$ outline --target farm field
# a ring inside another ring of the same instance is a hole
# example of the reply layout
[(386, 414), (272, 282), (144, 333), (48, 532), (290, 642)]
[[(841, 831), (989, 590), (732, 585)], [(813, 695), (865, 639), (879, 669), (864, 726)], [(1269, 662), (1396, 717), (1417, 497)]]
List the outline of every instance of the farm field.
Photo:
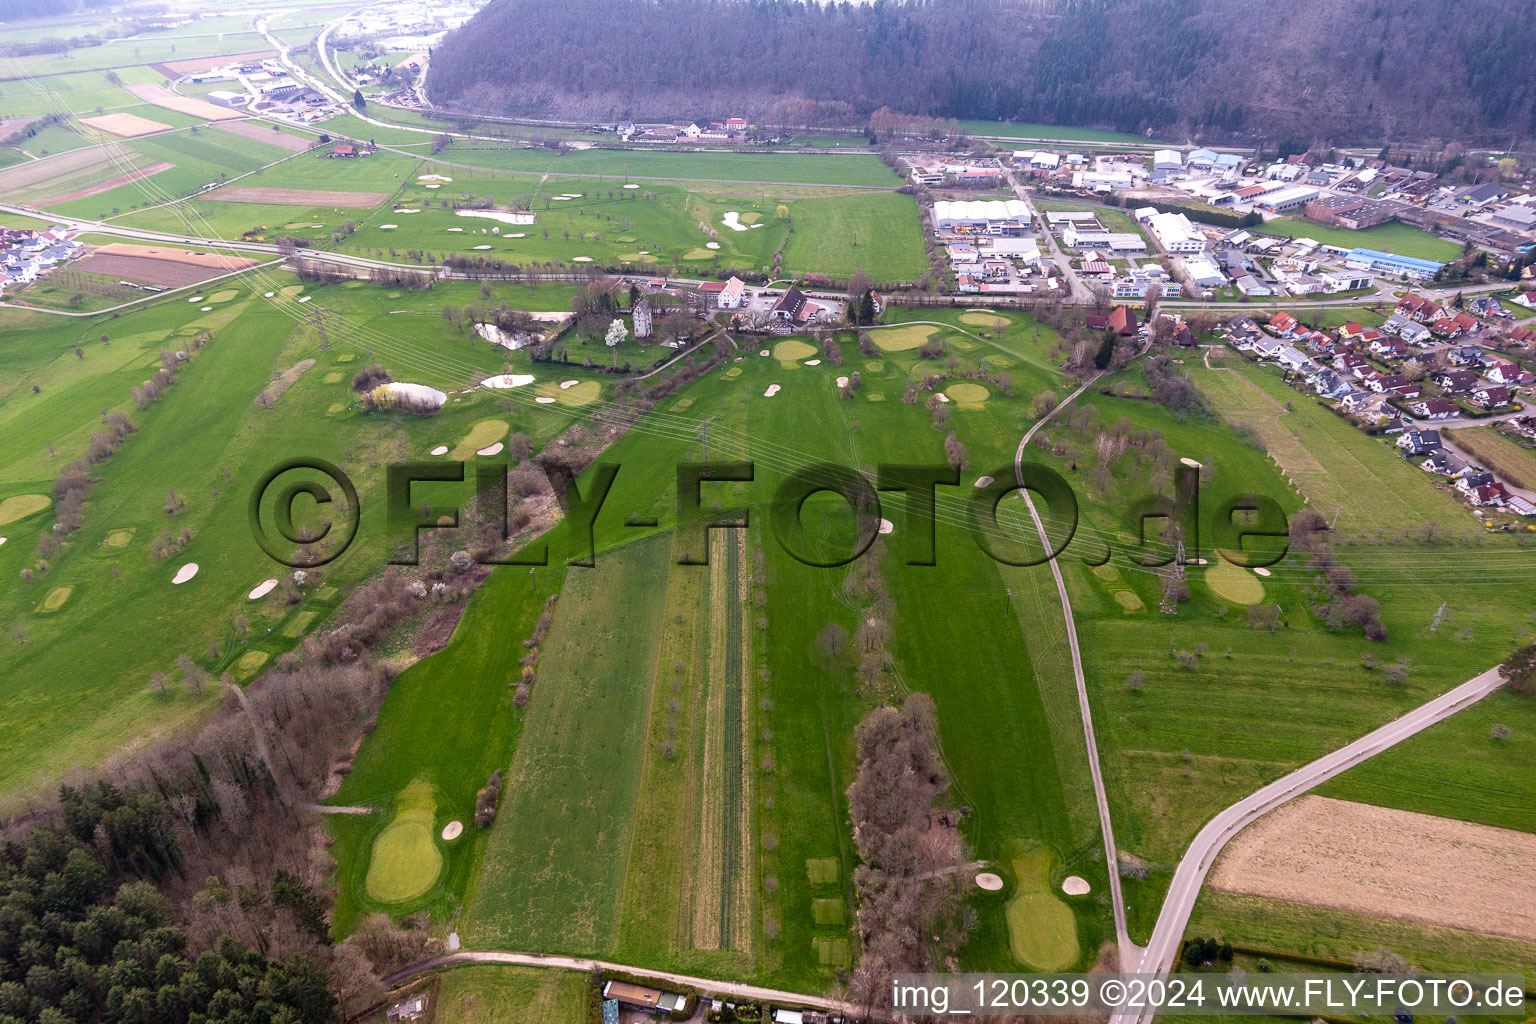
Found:
[(1070, 141), (1113, 143), (1137, 143), (1145, 145), (1154, 141), (1138, 135), (1119, 132), (1065, 126), (981, 120), (964, 120), (959, 122), (962, 130), (975, 136), (993, 136), (1003, 138), (1034, 138)]
[(1487, 468), (1494, 471), (1507, 482), (1518, 487), (1530, 487), (1536, 484), (1536, 449), (1529, 448), (1493, 427), (1474, 427), (1446, 431), (1445, 436)]
[(1462, 252), (1459, 244), (1410, 225), (1394, 222), (1359, 231), (1327, 226), (1290, 218), (1278, 218), (1253, 228), (1253, 232), (1284, 237), (1308, 237), (1325, 244), (1352, 248), (1357, 247), (1372, 248), (1404, 256), (1439, 261), (1455, 260)]
[(1536, 835), (1350, 802), (1307, 796), (1282, 806), (1248, 828), (1223, 850), (1210, 875), (1210, 885), (1220, 891), (1410, 921), (1434, 927), (1473, 931), (1530, 943), (1536, 940), (1536, 920), (1527, 911), (1533, 900), (1520, 894), (1531, 882), (1526, 868), (1536, 843)]

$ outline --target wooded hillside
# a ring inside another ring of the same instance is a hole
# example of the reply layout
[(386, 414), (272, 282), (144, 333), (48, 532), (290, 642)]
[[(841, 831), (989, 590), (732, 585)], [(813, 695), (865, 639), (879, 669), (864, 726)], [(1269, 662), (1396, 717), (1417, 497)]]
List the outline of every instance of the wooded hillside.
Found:
[(1309, 141), (1452, 138), (1504, 143), (1536, 133), (1536, 22), (1505, 0), (1360, 0), (1297, 0), (1279, 7), (1240, 0), (928, 0), (818, 6), (784, 0), (493, 0), (473, 20), (447, 38), (434, 56), (429, 89), (438, 103), (489, 113), (601, 120), (744, 116), (755, 122), (780, 125), (861, 124), (879, 107), (927, 116), (1043, 122), (1134, 131), (1182, 129), (1217, 136), (1299, 137)]

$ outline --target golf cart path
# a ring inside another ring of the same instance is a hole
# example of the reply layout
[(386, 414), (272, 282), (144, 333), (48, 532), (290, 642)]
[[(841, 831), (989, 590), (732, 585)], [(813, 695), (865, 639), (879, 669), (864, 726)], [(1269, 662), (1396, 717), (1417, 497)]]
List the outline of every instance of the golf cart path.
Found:
[[(1072, 608), (1058, 559), (1052, 557), (1050, 564), (1061, 605), (1071, 658), (1105, 852), (1120, 969), (1131, 970), (1142, 960), (1143, 950), (1131, 939), (1128, 930), (1119, 874), (1117, 850), (1092, 719), (1092, 714)], [(1103, 373), (1095, 373), (1039, 420), (1023, 435), (1015, 454), (1014, 467), (1019, 487), (1024, 488), (1022, 464), (1026, 448), (1035, 434), (1097, 381)], [(1029, 491), (1023, 488), (1022, 494), (1045, 551), (1051, 551), (1050, 540)]]

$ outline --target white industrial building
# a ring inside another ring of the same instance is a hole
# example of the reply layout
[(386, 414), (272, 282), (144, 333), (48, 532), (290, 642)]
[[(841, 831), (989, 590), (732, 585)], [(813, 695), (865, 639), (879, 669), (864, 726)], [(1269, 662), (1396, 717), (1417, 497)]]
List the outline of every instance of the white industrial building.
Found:
[(1254, 207), (1276, 213), (1280, 213), (1303, 206), (1317, 197), (1319, 193), (1318, 189), (1301, 186), (1296, 186), (1275, 191), (1256, 198), (1253, 202)]
[(246, 103), (247, 98), (244, 93), (225, 90), (214, 90), (207, 94), (207, 100), (217, 105), (230, 108), (242, 106)]
[(1023, 200), (1008, 200), (938, 201), (933, 204), (933, 218), (936, 231), (942, 233), (981, 233), (1019, 236), (1027, 233), (1031, 225), (1031, 218), (1028, 206)]
[(1172, 253), (1198, 253), (1204, 251), (1205, 239), (1185, 214), (1179, 213), (1154, 213), (1147, 221), (1148, 228), (1165, 251)]
[(1179, 265), (1194, 286), (1201, 288), (1219, 288), (1227, 282), (1222, 270), (1204, 253), (1196, 256), (1184, 257), (1179, 260)]
[(1074, 172), (1072, 186), (1103, 192), (1107, 192), (1119, 189), (1128, 189), (1132, 187), (1133, 179), (1130, 171), (1092, 171), (1085, 170)]
[(1151, 179), (1153, 183), (1163, 183), (1170, 179), (1181, 175), (1184, 171), (1184, 164), (1182, 155), (1178, 150), (1161, 149), (1154, 152)]

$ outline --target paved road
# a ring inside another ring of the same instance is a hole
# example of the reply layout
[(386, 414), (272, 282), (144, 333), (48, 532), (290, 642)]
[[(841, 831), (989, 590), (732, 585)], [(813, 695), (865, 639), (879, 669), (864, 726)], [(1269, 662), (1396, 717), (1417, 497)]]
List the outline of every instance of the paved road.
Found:
[[(1092, 719), (1091, 709), (1072, 608), (1058, 559), (1052, 558), (1050, 564), (1062, 608), (1103, 840), (1120, 965), (1122, 970), (1130, 970), (1142, 960), (1143, 951), (1129, 936), (1118, 866), (1117, 850)], [(1023, 436), (1016, 452), (1014, 463), (1017, 482), (1023, 487), (1023, 456), (1035, 433), (1095, 383), (1103, 374), (1095, 374), (1031, 427)], [(1052, 544), (1028, 489), (1023, 491), (1024, 500), (1038, 532), (1043, 549), (1049, 551)]]
[(1041, 237), (1045, 238), (1056, 266), (1067, 281), (1071, 292), (1071, 301), (1084, 304), (1091, 304), (1098, 301), (1097, 296), (1080, 280), (1069, 259), (1060, 247), (1054, 235), (1046, 225), (1044, 215), (1038, 211), (1026, 190), (1018, 181), (1012, 169), (1004, 167), (1003, 172), (1005, 178), (1017, 197), (1027, 205), (1032, 217), (1039, 220), (1041, 224)]
[[(1196, 899), (1207, 874), (1224, 845), (1243, 828), (1280, 805), (1477, 702), (1503, 684), (1501, 672), (1496, 666), (1345, 746), (1294, 771), (1218, 813), (1200, 830), (1176, 869), (1140, 968), (1144, 972), (1167, 973), (1172, 965)], [(1152, 1020), (1154, 1013), (1122, 1013), (1111, 1018), (1111, 1024), (1143, 1024)]]

